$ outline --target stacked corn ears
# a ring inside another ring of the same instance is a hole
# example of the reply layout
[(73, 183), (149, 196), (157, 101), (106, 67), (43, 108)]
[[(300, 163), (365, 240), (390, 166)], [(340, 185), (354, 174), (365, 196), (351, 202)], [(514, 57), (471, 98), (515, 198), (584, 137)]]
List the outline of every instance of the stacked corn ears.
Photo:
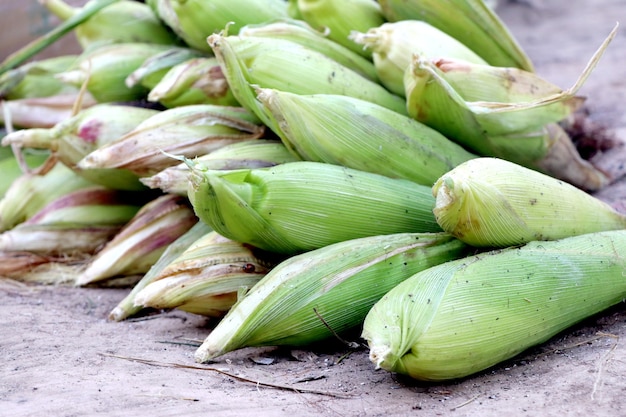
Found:
[(567, 132), (567, 121), (585, 100), (577, 94), (616, 32), (612, 31), (571, 88), (563, 89), (535, 74), (532, 62), (489, 4), (480, 0), (345, 1), (317, 0), (150, 0), (94, 0), (76, 9), (59, 0), (44, 0), (47, 9), (63, 21), (57, 33), (74, 32), (83, 53), (24, 63), (37, 50), (23, 49), (0, 65), (1, 120), (6, 130), (0, 154), (0, 276), (26, 281), (87, 286), (114, 282), (132, 283), (132, 290), (109, 314), (116, 322), (149, 310), (179, 309), (221, 320), (195, 353), (201, 363), (246, 346), (284, 345), (301, 346), (361, 328), (375, 366), (430, 381), (468, 376), (545, 340), (568, 326), (625, 298), (623, 271), (626, 266), (626, 217), (590, 194), (615, 180), (581, 157)]

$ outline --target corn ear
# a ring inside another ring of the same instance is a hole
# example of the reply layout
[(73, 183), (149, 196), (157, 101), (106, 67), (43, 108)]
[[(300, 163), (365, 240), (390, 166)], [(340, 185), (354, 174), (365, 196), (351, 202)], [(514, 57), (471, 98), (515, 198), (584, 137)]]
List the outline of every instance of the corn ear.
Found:
[(35, 128), (51, 128), (73, 116), (76, 103), (80, 97), (82, 109), (93, 106), (97, 103), (89, 93), (70, 93), (66, 94), (37, 98), (29, 98), (9, 100), (0, 102), (0, 124), (26, 129)]
[(300, 44), (308, 48), (319, 52), (347, 67), (374, 82), (378, 82), (378, 77), (373, 63), (368, 59), (346, 47), (330, 39), (327, 31), (315, 30), (303, 20), (287, 19), (254, 25), (247, 25), (239, 31), (239, 36), (268, 37), (274, 39), (286, 39)]
[(415, 19), (425, 21), (464, 43), (478, 54), (492, 66), (515, 67), (533, 72), (533, 65), (530, 59), (523, 50), (505, 24), (484, 0), (408, 0), (381, 0), (379, 3), (383, 14), (388, 21), (392, 22)]
[(231, 106), (238, 106), (239, 104), (233, 95), (219, 63), (215, 57), (201, 57), (188, 60), (172, 67), (157, 84), (152, 87), (147, 97), (148, 101), (157, 102), (169, 108), (197, 104), (209, 104)]
[(442, 175), (459, 164), (475, 157), (460, 146), (433, 129), (411, 118), (367, 101), (340, 95), (300, 95), (268, 89), (259, 89), (257, 97), (279, 128), (278, 134), (289, 149), (303, 160), (329, 163), (396, 178), (404, 178), (429, 187)]
[(387, 293), (370, 311), (364, 321), (363, 336), (369, 344), (371, 361), (379, 368), (408, 375), (419, 380), (439, 381), (465, 377), (493, 366), (520, 353), (529, 347), (542, 343), (570, 326), (623, 300), (626, 295), (626, 282), (623, 275), (625, 267), (626, 233), (621, 230), (582, 235), (549, 242), (531, 242), (520, 248), (508, 248), (448, 262), (415, 274)]
[(364, 32), (353, 31), (350, 35), (350, 39), (356, 43), (371, 51), (374, 64), (381, 83), (392, 92), (401, 96), (405, 96), (404, 79), (404, 74), (410, 65), (412, 57), (415, 53), (424, 58), (451, 58), (479, 64), (488, 64), (482, 58), (458, 40), (435, 27), (425, 22), (417, 20), (404, 20), (392, 23), (388, 22)]
[[(95, 44), (129, 42), (143, 42), (172, 45), (178, 42), (176, 38), (159, 20), (149, 6), (140, 2), (125, 0), (120, 0), (104, 8), (95, 14), (85, 22), (79, 25), (73, 30), (79, 44), (85, 49)], [(67, 20), (78, 13), (83, 8), (73, 7), (61, 0), (39, 0), (49, 11), (62, 20)]]
[(76, 164), (81, 170), (98, 169), (123, 169), (131, 172), (140, 177), (152, 175), (170, 166), (176, 165), (179, 161), (164, 153), (166, 152), (191, 158), (208, 153), (223, 146), (241, 141), (260, 138), (264, 132), (264, 127), (254, 115), (243, 108), (212, 105), (193, 105), (169, 109), (158, 113), (142, 122), (134, 129), (118, 139), (91, 152)]
[(371, 306), (393, 287), (415, 273), (431, 266), (464, 256), (466, 246), (446, 233), (404, 233), (398, 234), (373, 236), (341, 242), (289, 258), (277, 265), (235, 305), (209, 335), (195, 353), (196, 362), (205, 362), (239, 348), (254, 346), (285, 345), (300, 346), (322, 340), (360, 325)]
[(212, 317), (222, 317), (236, 301), (238, 294), (251, 288), (268, 272), (273, 265), (252, 247), (225, 238), (212, 231), (200, 239), (167, 266), (154, 281), (135, 296), (135, 305), (160, 309), (176, 309)]
[(144, 308), (140, 306), (136, 306), (134, 302), (135, 296), (151, 283), (154, 282), (164, 268), (165, 268), (179, 256), (196, 241), (211, 231), (211, 228), (203, 222), (196, 222), (190, 229), (168, 245), (159, 258), (133, 287), (129, 294), (121, 301), (116, 306), (109, 314), (108, 319), (115, 321), (122, 321), (140, 312)]
[(433, 186), (433, 193), (436, 197), (435, 216), (441, 228), (472, 246), (493, 247), (503, 247), (523, 244), (535, 240), (553, 240), (588, 233), (626, 228), (626, 215), (621, 214), (599, 199), (565, 182), (508, 161), (492, 158), (478, 158), (462, 164), (442, 176)]
[(77, 58), (77, 55), (62, 55), (54, 57), (30, 62), (12, 70), (10, 70), (0, 76), (0, 97), (6, 100), (13, 100), (31, 98), (38, 98), (73, 93), (77, 91), (77, 88), (68, 85), (56, 79), (54, 75), (68, 69), (74, 62)]
[(348, 0), (344, 1), (322, 0), (288, 0), (297, 10), (292, 12), (301, 19), (305, 21), (315, 29), (328, 32), (328, 38), (369, 59), (371, 58), (371, 51), (364, 49), (359, 45), (352, 42), (348, 37), (352, 30), (364, 32), (373, 27), (377, 27), (383, 24), (385, 20), (378, 3), (373, 0)]
[(207, 37), (228, 27), (228, 32), (236, 35), (240, 28), (248, 24), (260, 23), (279, 18), (287, 18), (287, 3), (282, 0), (213, 0), (209, 2), (202, 0), (154, 0), (153, 8), (162, 20), (182, 39), (190, 46), (201, 51), (211, 51), (206, 41)]
[(182, 197), (171, 195), (165, 195), (156, 198), (142, 207), (139, 211), (112, 240), (93, 257), (87, 267), (76, 279), (75, 284), (80, 286), (120, 276), (142, 275), (148, 271), (153, 264), (157, 262), (169, 244), (173, 242), (192, 227), (198, 221), (191, 209)]
[[(268, 127), (275, 129), (269, 118), (265, 116), (257, 101), (253, 84), (262, 88), (272, 88), (297, 94), (335, 94), (351, 96), (372, 102), (406, 115), (406, 103), (402, 98), (387, 91), (383, 86), (368, 79), (320, 53), (288, 40), (257, 37), (222, 36), (217, 34), (209, 37), (209, 43), (221, 65), (229, 85), (236, 99), (242, 106), (255, 113)], [(275, 77), (278, 72), (281, 76)]]
[(131, 101), (145, 97), (149, 89), (137, 84), (131, 88), (127, 87), (125, 80), (131, 73), (141, 66), (144, 61), (154, 55), (169, 50), (172, 46), (146, 43), (130, 42), (129, 43), (107, 44), (87, 50), (81, 54), (74, 65), (66, 71), (55, 75), (58, 79), (65, 83), (79, 87), (85, 85), (87, 90), (97, 101), (101, 103)]
[[(261, 139), (259, 140), (245, 140), (221, 147), (205, 155), (197, 157), (195, 161), (210, 170), (229, 170), (247, 168), (261, 168), (301, 160), (289, 151), (280, 140)], [(177, 165), (167, 168), (152, 176), (139, 179), (142, 183), (151, 188), (158, 188), (167, 193), (187, 196), (190, 170), (189, 166), (184, 162)]]
[[(0, 172), (3, 174), (0, 177), (0, 225), (3, 223), (2, 219), (3, 215), (1, 207), (3, 206), (2, 200), (6, 193), (12, 187), (13, 183), (19, 179), (27, 171), (23, 171), (21, 161), (11, 151), (10, 147), (0, 147)], [(23, 152), (19, 158), (22, 158), (26, 165), (26, 169), (30, 169), (31, 166), (38, 166), (42, 164), (48, 159), (49, 155), (47, 152)], [(8, 155), (5, 156), (4, 152), (8, 151)], [(0, 232), (3, 228), (1, 225), (0, 227)], [(27, 197), (23, 193), (22, 197)]]
[(8, 252), (0, 252), (0, 277), (13, 279), (20, 282), (50, 285), (70, 284), (73, 283), (75, 277), (85, 265), (86, 261), (91, 255), (82, 253), (78, 254), (73, 254), (65, 253), (58, 256), (42, 255), (29, 252), (21, 252), (12, 251)]
[(190, 162), (191, 171), (188, 194), (197, 216), (223, 236), (267, 250), (279, 253), (293, 253), (317, 248), (344, 240), (374, 235), (407, 232), (426, 232), (441, 231), (433, 216), (434, 199), (428, 187), (407, 180), (391, 178), (330, 164), (304, 161), (287, 163), (268, 168), (215, 171), (204, 170), (201, 165)]
[(615, 28), (594, 55), (574, 86), (566, 90), (562, 90), (532, 73), (510, 68), (501, 68), (444, 60), (433, 61), (416, 56), (405, 74), (405, 83), (408, 111), (411, 116), (436, 129), (465, 147), (483, 156), (493, 156), (509, 160), (544, 172), (589, 190), (594, 190), (604, 187), (609, 181), (605, 174), (580, 157), (570, 139), (555, 123), (563, 120), (579, 107), (583, 100), (575, 95), (588, 77), (606, 48), (615, 35)]

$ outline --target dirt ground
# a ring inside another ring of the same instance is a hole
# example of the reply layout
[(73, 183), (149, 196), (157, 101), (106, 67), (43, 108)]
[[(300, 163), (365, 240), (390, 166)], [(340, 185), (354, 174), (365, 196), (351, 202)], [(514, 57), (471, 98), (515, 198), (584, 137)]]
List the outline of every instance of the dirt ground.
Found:
[[(220, 362), (199, 366), (194, 363), (193, 354), (198, 343), (206, 337), (214, 323), (204, 318), (176, 311), (115, 323), (107, 320), (107, 315), (127, 293), (129, 289), (75, 288), (64, 286), (36, 286), (0, 279), (0, 416), (203, 416), (289, 416), (482, 416), (625, 416), (626, 408), (626, 304), (620, 304), (501, 365), (467, 379), (444, 384), (418, 383), (372, 367), (366, 348), (352, 349), (335, 340), (303, 350), (280, 348), (246, 349), (224, 356)], [(502, 2), (498, 10), (535, 63), (538, 73), (564, 88), (572, 85), (588, 60), (618, 20), (626, 21), (626, 0), (535, 0)], [(612, 129), (618, 137), (626, 138), (626, 32), (623, 27), (583, 89), (591, 120)], [(595, 158), (617, 177), (623, 174), (623, 149), (617, 148)], [(620, 181), (597, 195), (619, 207), (625, 207), (625, 181)]]

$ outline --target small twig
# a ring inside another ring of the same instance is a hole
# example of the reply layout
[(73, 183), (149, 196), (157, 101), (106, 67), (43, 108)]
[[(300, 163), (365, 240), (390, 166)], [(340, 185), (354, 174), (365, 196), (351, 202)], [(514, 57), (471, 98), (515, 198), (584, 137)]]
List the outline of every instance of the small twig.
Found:
[(128, 357), (103, 353), (98, 354), (102, 356), (127, 360), (153, 366), (169, 367), (174, 368), (210, 371), (244, 382), (253, 384), (259, 387), (265, 387), (293, 391), (297, 393), (306, 393), (330, 396), (340, 398), (350, 398), (354, 396), (350, 394), (303, 388), (298, 388), (267, 382), (257, 381), (236, 375), (226, 371), (211, 367), (206, 367), (189, 365), (173, 363), (161, 362), (145, 359)]
[(619, 336), (611, 334), (603, 333), (599, 332), (598, 335), (601, 337), (609, 337), (615, 339), (615, 342), (604, 356), (600, 362), (597, 368), (597, 375), (593, 385), (593, 388), (591, 394), (591, 400), (594, 400), (595, 395), (600, 385), (603, 372), (604, 366), (608, 361), (610, 356), (616, 348), (619, 341)]
[(471, 403), (480, 397), (480, 394), (477, 395), (462, 403), (458, 405), (451, 408), (450, 411), (454, 411), (467, 405)]
[(324, 325), (334, 336), (337, 339), (342, 343), (346, 345), (351, 348), (356, 349), (360, 347), (360, 344), (356, 342), (351, 342), (344, 339), (339, 336), (318, 312), (316, 308), (313, 308), (313, 311), (320, 320)]

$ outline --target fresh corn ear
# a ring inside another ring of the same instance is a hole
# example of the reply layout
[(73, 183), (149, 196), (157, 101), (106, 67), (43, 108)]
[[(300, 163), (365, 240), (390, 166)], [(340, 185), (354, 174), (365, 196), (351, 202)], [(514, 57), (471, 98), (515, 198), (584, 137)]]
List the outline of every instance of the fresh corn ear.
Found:
[(136, 127), (142, 122), (152, 116), (159, 114), (156, 110), (112, 104), (99, 104), (80, 111), (74, 116), (48, 129), (36, 128), (19, 130), (11, 133), (4, 137), (2, 141), (3, 146), (12, 145), (23, 148), (49, 149), (58, 160), (72, 169), (81, 176), (93, 182), (117, 189), (140, 189), (145, 188), (138, 180), (136, 175), (127, 171), (117, 170), (112, 174), (111, 170), (81, 170), (76, 167), (77, 163), (89, 153), (108, 143), (118, 139)]
[(131, 88), (127, 87), (125, 80), (131, 73), (141, 66), (144, 61), (154, 55), (169, 50), (172, 46), (135, 42), (107, 44), (86, 50), (72, 67), (66, 71), (55, 75), (58, 79), (65, 83), (79, 87), (85, 85), (87, 90), (97, 101), (101, 103), (131, 101), (145, 97), (149, 89), (137, 84)]
[(461, 163), (475, 157), (460, 146), (433, 129), (411, 118), (370, 102), (342, 95), (300, 95), (268, 89), (259, 89), (257, 97), (280, 130), (277, 132), (287, 147), (304, 160), (330, 163), (396, 178), (404, 178), (429, 187), (442, 175)]
[(260, 138), (264, 132), (264, 127), (255, 115), (240, 107), (232, 107), (213, 105), (194, 105), (173, 108), (158, 113), (142, 122), (135, 128), (120, 138), (91, 152), (76, 164), (81, 170), (98, 169), (121, 169), (129, 171), (140, 177), (150, 176), (170, 166), (176, 165), (179, 161), (165, 153), (180, 155), (191, 158), (208, 153), (223, 146), (241, 141)]
[(172, 48), (148, 57), (138, 68), (128, 75), (125, 81), (126, 86), (130, 88), (140, 85), (148, 89), (154, 88), (170, 69), (186, 61), (204, 56), (205, 54), (190, 48), (178, 47), (172, 47)]
[(79, 93), (77, 92), (54, 96), (35, 98), (16, 99), (7, 101), (0, 102), (0, 125), (17, 127), (25, 129), (36, 128), (51, 128), (60, 123), (70, 118), (74, 115), (74, 109), (77, 101), (81, 99), (81, 108), (85, 109), (98, 103), (87, 93)]
[(373, 27), (364, 33), (355, 31), (350, 34), (350, 39), (364, 48), (371, 51), (374, 64), (381, 83), (392, 92), (401, 96), (405, 96), (404, 79), (404, 74), (409, 66), (413, 55), (417, 54), (423, 57), (436, 58), (453, 58), (479, 64), (488, 64), (482, 58), (458, 40), (435, 27), (425, 22), (417, 20), (405, 20), (393, 23), (385, 23), (377, 27)]
[(377, 367), (407, 375), (420, 380), (440, 381), (464, 377), (488, 368), (548, 339), (572, 325), (623, 300), (626, 295), (625, 267), (626, 233), (621, 230), (582, 235), (549, 242), (531, 242), (520, 248), (509, 248), (448, 262), (417, 273), (387, 293), (370, 311), (364, 321), (363, 334), (370, 348), (370, 359)]
[(535, 240), (553, 240), (588, 233), (626, 228), (626, 217), (601, 200), (565, 182), (508, 161), (492, 158), (478, 158), (462, 164), (442, 176), (433, 186), (433, 194), (436, 198), (435, 216), (442, 229), (471, 245), (482, 247), (502, 247), (518, 245)]
[(90, 255), (65, 253), (58, 256), (45, 255), (41, 255), (29, 252), (15, 252), (17, 251), (3, 252), (0, 251), (0, 277), (9, 278), (21, 282), (51, 285), (70, 284), (73, 282), (75, 276), (84, 268), (86, 261)]
[[(159, 20), (149, 6), (140, 2), (125, 0), (120, 0), (102, 9), (85, 22), (74, 29), (74, 33), (78, 42), (84, 49), (97, 44), (115, 42), (143, 42), (172, 45), (177, 43), (177, 39)], [(61, 0), (39, 0), (48, 10), (62, 20), (67, 20), (78, 13), (82, 8), (73, 7)]]
[(379, 0), (382, 13), (388, 21), (393, 22), (404, 20), (422, 20), (461, 41), (487, 61), (490, 65), (508, 67), (514, 67), (533, 72), (533, 64), (504, 23), (484, 0), (449, 0), (445, 1), (437, 0)]
[(0, 232), (8, 230), (25, 221), (34, 215), (49, 203), (74, 191), (91, 187), (92, 183), (77, 175), (73, 171), (61, 164), (56, 164), (52, 169), (43, 175), (28, 172), (22, 174), (11, 183), (4, 196), (0, 201)]
[(547, 173), (589, 190), (596, 190), (606, 185), (609, 180), (605, 174), (580, 157), (567, 134), (556, 124), (574, 112), (582, 104), (582, 98), (575, 96), (597, 63), (601, 55), (615, 35), (617, 26), (592, 58), (574, 86), (564, 91), (533, 73), (513, 68), (504, 68), (473, 64), (446, 59), (434, 60), (425, 59), (415, 56), (405, 75), (405, 84), (408, 112), (412, 116), (480, 155), (503, 158)]
[(373, 27), (378, 27), (386, 21), (376, 0), (350, 0), (344, 1), (322, 0), (288, 0), (292, 5), (292, 17), (296, 17), (307, 22), (315, 29), (328, 32), (328, 38), (367, 58), (371, 58), (371, 52), (352, 42), (348, 37), (352, 30), (364, 32)]
[(223, 236), (267, 250), (279, 253), (293, 253), (314, 249), (344, 240), (374, 235), (407, 232), (428, 232), (441, 231), (433, 216), (434, 199), (428, 187), (407, 180), (391, 178), (330, 164), (313, 162), (294, 162), (282, 164), (269, 168), (216, 171), (204, 170), (202, 166), (189, 161), (192, 170), (188, 194), (197, 216)]
[[(281, 141), (268, 139), (245, 140), (224, 146), (205, 155), (195, 158), (195, 162), (210, 170), (225, 170), (262, 168), (300, 160), (289, 151)], [(187, 196), (190, 170), (189, 166), (184, 162), (177, 165), (167, 168), (152, 176), (139, 179), (142, 183), (151, 188), (158, 188), (167, 193)]]
[(151, 283), (155, 281), (162, 271), (188, 248), (211, 231), (211, 228), (203, 222), (196, 222), (190, 229), (168, 245), (159, 258), (133, 287), (129, 294), (109, 313), (108, 320), (119, 321), (124, 320), (140, 312), (144, 307), (134, 305), (134, 300), (135, 296)]
[(7, 100), (13, 100), (31, 98), (38, 98), (72, 93), (76, 92), (77, 88), (68, 85), (55, 78), (55, 74), (65, 71), (72, 65), (77, 58), (77, 55), (61, 55), (55, 57), (34, 61), (23, 65), (15, 69), (8, 71), (0, 76), (0, 98)]
[(215, 34), (209, 37), (208, 41), (221, 65), (229, 85), (237, 101), (244, 107), (254, 112), (269, 128), (276, 129), (265, 115), (256, 100), (255, 85), (264, 88), (272, 88), (297, 94), (336, 94), (350, 96), (373, 102), (400, 113), (406, 114), (406, 103), (402, 98), (389, 92), (381, 85), (366, 78), (319, 52), (307, 48), (297, 43), (283, 39), (276, 39), (260, 37), (224, 36)]
[(225, 238), (215, 232), (210, 232), (196, 242), (163, 270), (158, 277), (135, 296), (135, 305), (160, 309), (177, 309), (211, 317), (222, 317), (235, 303), (239, 294), (248, 290), (267, 274), (274, 263), (250, 246)]
[(228, 32), (236, 35), (240, 28), (248, 24), (260, 23), (279, 18), (287, 18), (287, 3), (283, 0), (213, 0), (209, 2), (202, 0), (153, 0), (153, 8), (161, 19), (190, 46), (201, 51), (211, 51), (205, 39), (210, 35), (221, 31), (228, 27)]
[(194, 356), (198, 362), (205, 362), (233, 350), (249, 346), (278, 345), (303, 345), (325, 339), (360, 325), (371, 306), (393, 287), (415, 273), (431, 266), (464, 256), (466, 245), (444, 233), (405, 233), (399, 234), (373, 236), (341, 242), (289, 258), (276, 266), (233, 307), (222, 321), (211, 332)]
[(197, 222), (196, 216), (183, 198), (172, 195), (164, 195), (157, 198), (142, 207), (139, 211), (112, 240), (93, 257), (85, 270), (77, 276), (75, 284), (80, 286), (120, 276), (143, 275), (159, 259), (169, 244), (186, 232)]
[(298, 43), (306, 47), (317, 51), (321, 53), (358, 73), (372, 81), (377, 82), (378, 78), (374, 64), (368, 59), (346, 47), (330, 39), (326, 30), (316, 30), (303, 20), (287, 19), (254, 25), (248, 25), (242, 28), (239, 32), (239, 36), (268, 37), (274, 39), (284, 39)]
[(231, 106), (238, 106), (239, 104), (232, 93), (219, 63), (215, 57), (201, 57), (188, 60), (172, 67), (157, 84), (152, 87), (147, 97), (148, 101), (158, 102), (168, 108), (198, 104), (209, 104)]
[[(7, 209), (3, 208), (2, 200), (7, 192), (20, 177), (29, 172), (32, 166), (41, 166), (49, 157), (49, 152), (20, 152), (19, 156), (14, 155), (9, 147), (0, 147), (0, 171), (2, 174), (0, 177), (0, 232), (4, 227), (2, 226), (3, 222), (2, 218), (4, 214), (2, 211)], [(17, 185), (15, 190), (11, 192), (23, 193), (23, 190), (17, 191)], [(28, 196), (25, 194), (21, 194), (20, 199)], [(25, 165), (24, 169), (22, 165), (22, 160)], [(13, 201), (19, 201), (18, 198)], [(4, 153), (8, 151), (6, 156)]]

